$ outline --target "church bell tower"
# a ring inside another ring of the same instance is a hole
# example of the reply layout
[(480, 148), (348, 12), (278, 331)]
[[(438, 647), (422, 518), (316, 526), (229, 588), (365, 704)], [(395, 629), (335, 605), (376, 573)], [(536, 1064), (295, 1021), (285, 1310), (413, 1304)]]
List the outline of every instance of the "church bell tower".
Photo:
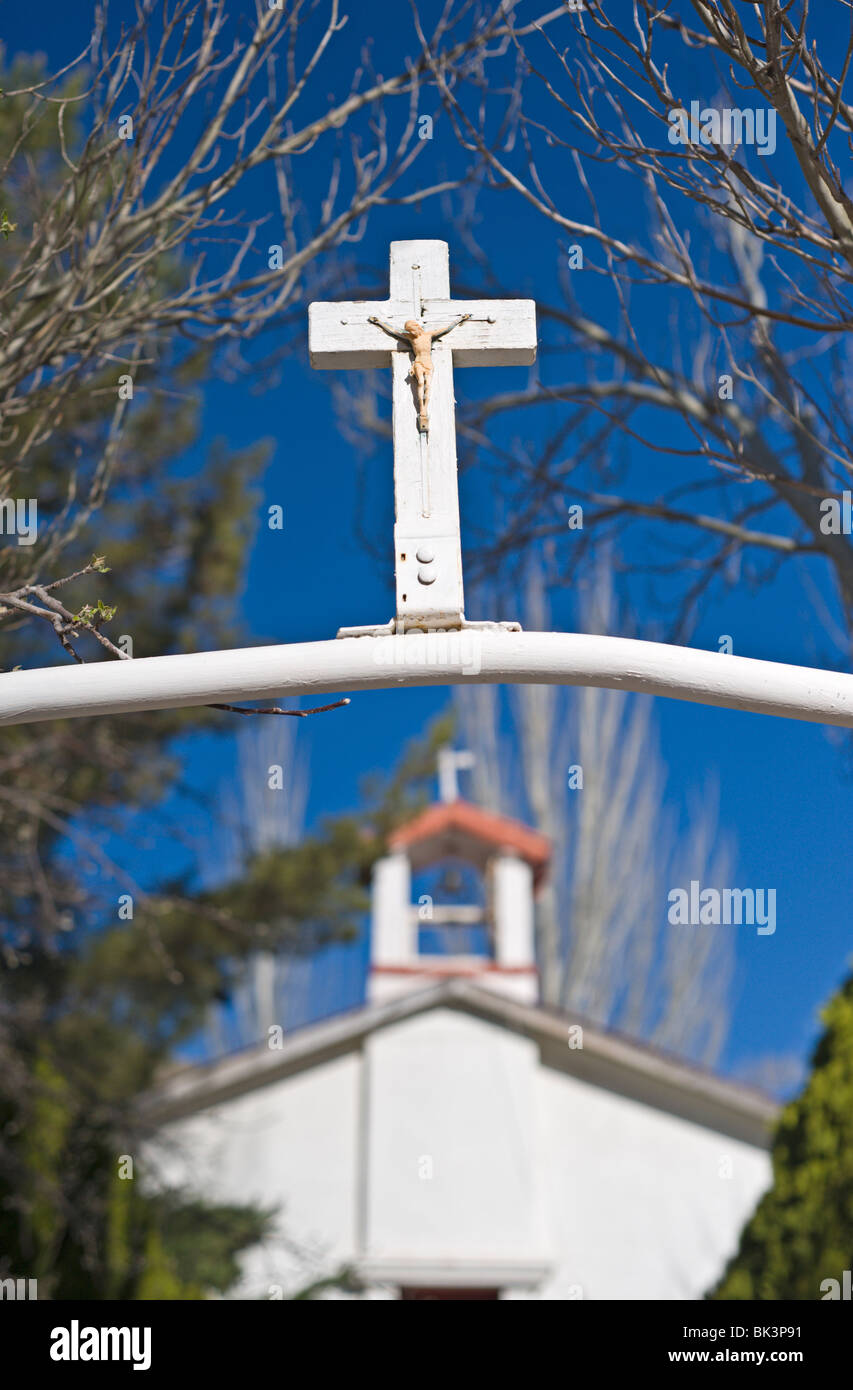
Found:
[[(449, 978), (463, 978), (527, 1004), (538, 1002), (538, 976), (535, 959), (534, 898), (546, 875), (551, 845), (544, 836), (517, 821), (487, 811), (459, 797), (446, 760), (439, 769), (442, 799), (396, 830), (389, 842), (389, 853), (375, 864), (372, 884), (371, 955), (368, 1002), (383, 1002)], [(463, 754), (455, 753), (456, 765), (466, 766)]]

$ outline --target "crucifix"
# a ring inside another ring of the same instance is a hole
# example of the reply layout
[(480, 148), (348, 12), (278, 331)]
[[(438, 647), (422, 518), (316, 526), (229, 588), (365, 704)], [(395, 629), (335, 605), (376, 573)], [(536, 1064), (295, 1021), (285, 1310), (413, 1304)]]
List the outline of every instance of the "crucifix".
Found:
[[(309, 342), (313, 366), (336, 369), (392, 366), (397, 615), (384, 627), (341, 630), (338, 637), (389, 634), (393, 649), (423, 648), (431, 668), (407, 659), (389, 675), (377, 668), (375, 643), (330, 641), (162, 656), (0, 673), (0, 727), (56, 719), (272, 699), (316, 694), (321, 687), (335, 692), (466, 681), (564, 684), (630, 691), (853, 728), (853, 675), (744, 658), (613, 637), (560, 633), (522, 633), (517, 623), (470, 623), (464, 618), (452, 366), (524, 365), (536, 360), (535, 311), (532, 301), (451, 301), (447, 244), (437, 241), (392, 242), (390, 299), (380, 303), (314, 303), (309, 308)], [(460, 672), (458, 654), (448, 654), (446, 632), (468, 627), (486, 627), (479, 640), (476, 671)], [(414, 372), (422, 330), (431, 372)], [(397, 639), (410, 629), (427, 630), (410, 644)]]
[[(312, 366), (322, 369), (392, 367), (392, 418), (394, 458), (396, 615), (389, 625), (339, 630), (339, 637), (494, 625), (465, 620), (456, 453), (453, 367), (528, 365), (536, 360), (535, 303), (531, 300), (456, 301), (450, 298), (448, 243), (441, 241), (402, 241), (390, 243), (390, 299), (380, 302), (313, 302), (309, 307), (309, 351)], [(518, 623), (496, 625), (518, 630)]]

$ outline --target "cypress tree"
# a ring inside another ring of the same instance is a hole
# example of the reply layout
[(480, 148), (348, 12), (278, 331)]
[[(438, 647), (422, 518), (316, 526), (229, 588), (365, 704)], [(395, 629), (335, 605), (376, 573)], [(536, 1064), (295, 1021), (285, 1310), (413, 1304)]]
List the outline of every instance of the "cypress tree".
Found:
[(833, 1297), (833, 1280), (841, 1288), (844, 1271), (853, 1269), (853, 978), (852, 974), (821, 1013), (824, 1029), (811, 1058), (811, 1074), (799, 1097), (783, 1108), (772, 1146), (773, 1182), (742, 1233), (739, 1248), (709, 1298), (731, 1300), (809, 1300)]

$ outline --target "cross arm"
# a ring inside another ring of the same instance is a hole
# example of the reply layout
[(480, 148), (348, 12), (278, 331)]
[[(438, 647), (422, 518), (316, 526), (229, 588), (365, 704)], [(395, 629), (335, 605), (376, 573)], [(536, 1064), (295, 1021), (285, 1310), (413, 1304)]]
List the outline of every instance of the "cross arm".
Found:
[(430, 330), (433, 340), (436, 340), (444, 336), (453, 329), (458, 327), (472, 317), (470, 313), (466, 313), (457, 317), (443, 328), (435, 329)]
[[(458, 325), (448, 341), (454, 366), (463, 367), (529, 365), (536, 361), (536, 323), (535, 302), (531, 300), (511, 300), (455, 301), (451, 299), (424, 299), (421, 323), (433, 333), (455, 316)], [(463, 310), (469, 317), (459, 324), (459, 315)]]
[(401, 341), (409, 342), (408, 337), (404, 332), (395, 329), (377, 316), (370, 316), (367, 321), (378, 326), (386, 333)]
[(359, 369), (389, 367), (390, 354), (397, 350), (385, 329), (375, 320), (403, 322), (412, 317), (412, 307), (409, 301), (392, 299), (383, 301), (347, 302), (314, 302), (309, 305), (309, 354), (312, 367), (320, 369)]
[[(394, 322), (402, 323), (414, 316), (432, 333), (454, 331), (447, 344), (451, 347), (453, 364), (458, 367), (529, 365), (536, 360), (536, 326), (535, 301), (527, 300), (454, 301), (448, 298), (428, 298), (422, 301), (422, 313), (415, 314), (411, 300), (393, 298), (385, 301), (361, 302), (313, 302), (309, 307), (309, 353), (312, 366), (321, 369), (358, 369), (388, 367), (390, 353), (397, 350), (384, 326)], [(460, 323), (461, 311), (470, 316)]]

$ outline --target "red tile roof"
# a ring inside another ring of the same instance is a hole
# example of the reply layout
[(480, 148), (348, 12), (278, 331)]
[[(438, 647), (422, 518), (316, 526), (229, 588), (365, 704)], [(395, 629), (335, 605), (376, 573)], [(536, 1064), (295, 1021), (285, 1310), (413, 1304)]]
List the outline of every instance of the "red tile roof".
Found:
[(487, 811), (467, 801), (459, 799), (450, 803), (437, 803), (428, 807), (415, 818), (392, 833), (389, 842), (392, 849), (408, 851), (415, 867), (422, 867), (442, 857), (453, 853), (480, 863), (494, 851), (510, 851), (532, 866), (537, 888), (544, 876), (551, 855), (551, 844), (547, 837), (513, 819)]

